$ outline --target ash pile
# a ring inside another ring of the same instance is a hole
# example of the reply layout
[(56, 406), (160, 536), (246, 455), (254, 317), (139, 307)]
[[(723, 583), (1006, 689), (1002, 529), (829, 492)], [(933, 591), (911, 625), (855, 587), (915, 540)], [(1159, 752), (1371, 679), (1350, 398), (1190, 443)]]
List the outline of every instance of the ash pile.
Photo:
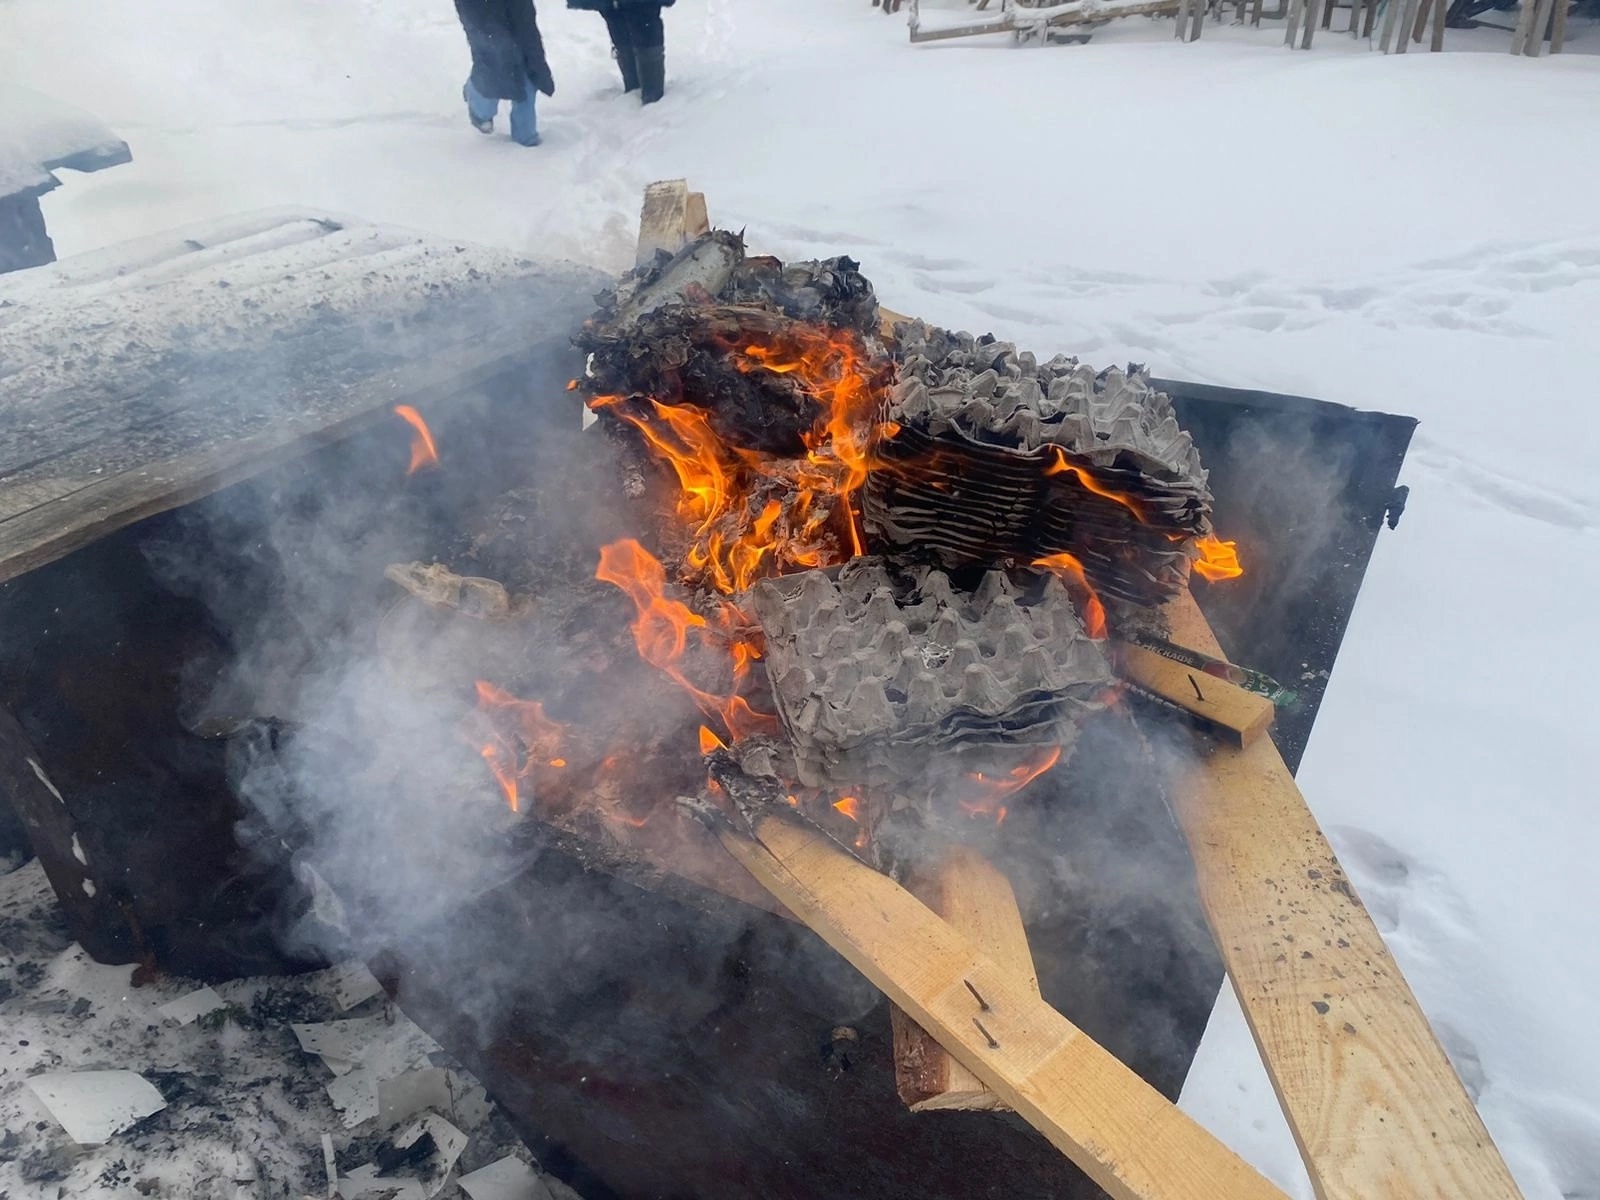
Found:
[(970, 593), (956, 590), (946, 573), (923, 565), (897, 572), (882, 558), (854, 558), (835, 572), (816, 570), (761, 581), (749, 595), (766, 638), (768, 675), (784, 729), (791, 739), (800, 782), (812, 787), (892, 787), (926, 774), (930, 753), (957, 759), (974, 752), (987, 764), (989, 747), (1071, 746), (1080, 719), (1102, 706), (1111, 678), (1102, 649), (1086, 633), (1063, 584), (1052, 575), (1035, 580), (1032, 589), (1022, 590), (1004, 573), (990, 570)]
[(1210, 534), (1211, 495), (1198, 453), (1176, 419), (1169, 398), (1151, 387), (1141, 368), (1096, 370), (1062, 354), (1044, 362), (1008, 343), (911, 322), (897, 328), (899, 371), (883, 416), (899, 430), (880, 444), (865, 493), (864, 514), (869, 536), (889, 552), (935, 562), (947, 569), (987, 566), (1009, 559), (1029, 563), (1066, 553), (1076, 559), (1098, 592), (1138, 605), (1154, 606), (1186, 585), (1192, 540)]

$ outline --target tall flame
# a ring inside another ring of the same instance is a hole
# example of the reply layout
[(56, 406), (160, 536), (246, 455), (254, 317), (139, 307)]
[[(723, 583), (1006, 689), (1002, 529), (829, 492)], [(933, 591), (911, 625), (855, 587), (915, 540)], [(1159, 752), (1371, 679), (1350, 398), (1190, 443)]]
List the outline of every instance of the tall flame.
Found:
[(1214, 582), (1239, 577), (1244, 573), (1237, 551), (1237, 543), (1233, 541), (1222, 541), (1213, 536), (1208, 536), (1196, 540), (1194, 546), (1200, 557), (1193, 563), (1193, 569), (1209, 581)]
[[(602, 547), (595, 578), (621, 588), (635, 604), (636, 616), (631, 628), (639, 655), (683, 687), (706, 715), (719, 720), (735, 742), (753, 734), (777, 732), (776, 716), (755, 712), (739, 692), (760, 652), (755, 642), (742, 633), (738, 611), (730, 605), (721, 610), (717, 627), (681, 602), (666, 595), (666, 575), (662, 564), (634, 539), (624, 539)], [(732, 686), (727, 695), (712, 694), (691, 682), (683, 672), (682, 661), (688, 650), (690, 629), (704, 643), (715, 641), (725, 645), (731, 662)]]
[(653, 452), (670, 465), (678, 480), (678, 516), (693, 528), (692, 543), (683, 560), (692, 577), (727, 595), (743, 591), (758, 578), (790, 569), (829, 565), (865, 551), (853, 497), (865, 483), (872, 442), (898, 431), (871, 421), (877, 402), (875, 377), (866, 347), (849, 331), (798, 325), (771, 338), (746, 337), (724, 347), (738, 370), (792, 376), (799, 389), (816, 402), (821, 414), (802, 438), (805, 453), (797, 458), (761, 453), (730, 444), (714, 430), (702, 409), (650, 400), (633, 405), (612, 394), (590, 399), (590, 409), (610, 408), (639, 431)]
[(1090, 637), (1098, 640), (1106, 637), (1108, 632), (1105, 609), (1097, 593), (1088, 579), (1081, 561), (1069, 553), (1064, 552), (1034, 560), (1033, 566), (1056, 571), (1066, 577), (1069, 588), (1075, 592), (1075, 597), (1081, 609), (1085, 630)]
[(410, 461), (407, 471), (408, 475), (416, 473), (420, 469), (437, 465), (439, 458), (432, 434), (418, 410), (409, 405), (396, 405), (393, 411), (411, 426), (414, 432), (411, 448)]

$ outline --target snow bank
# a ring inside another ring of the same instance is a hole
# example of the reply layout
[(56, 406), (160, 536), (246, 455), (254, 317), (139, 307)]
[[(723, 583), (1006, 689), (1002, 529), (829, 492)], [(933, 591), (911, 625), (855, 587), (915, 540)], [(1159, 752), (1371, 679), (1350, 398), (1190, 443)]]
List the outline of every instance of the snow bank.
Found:
[(100, 119), (70, 104), (14, 84), (0, 82), (0, 197), (26, 191), (40, 194), (57, 186), (60, 182), (51, 172), (61, 168), (89, 172), (131, 161), (130, 148)]

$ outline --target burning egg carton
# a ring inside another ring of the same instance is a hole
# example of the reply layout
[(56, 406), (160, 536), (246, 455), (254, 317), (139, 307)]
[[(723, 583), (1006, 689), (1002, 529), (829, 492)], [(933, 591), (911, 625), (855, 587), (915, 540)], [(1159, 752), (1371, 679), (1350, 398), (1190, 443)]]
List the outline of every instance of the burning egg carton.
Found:
[(897, 329), (902, 362), (885, 414), (899, 429), (881, 444), (864, 493), (863, 514), (873, 547), (898, 559), (933, 561), (947, 569), (981, 567), (1070, 553), (1079, 561), (1096, 589), (1133, 605), (1153, 606), (1171, 596), (1186, 583), (1190, 539), (1209, 533), (1210, 492), (1192, 440), (1178, 426), (1167, 397), (1151, 388), (1138, 370), (1097, 372), (1062, 355), (1043, 364), (1009, 344), (945, 332), (914, 321)]
[(1006, 342), (942, 330), (914, 320), (896, 328), (901, 366), (888, 414), (893, 420), (916, 425), (934, 436), (954, 433), (980, 443), (1030, 451), (1054, 444), (1101, 467), (1119, 466), (1119, 457), (1132, 456), (1140, 471), (1169, 488), (1205, 495), (1206, 474), (1190, 437), (1179, 425), (1168, 396), (1151, 387), (1140, 368), (1096, 370), (1062, 354), (1044, 362)]
[(958, 593), (943, 572), (922, 566), (894, 575), (883, 560), (862, 557), (831, 573), (814, 571), (762, 581), (751, 590), (750, 600), (766, 636), (768, 673), (781, 719), (793, 745), (800, 779), (808, 785), (894, 785), (926, 773), (929, 753), (995, 743), (1069, 745), (1081, 717), (1097, 708), (1111, 677), (1099, 645), (1086, 635), (1064, 586), (1050, 575), (1033, 595), (1027, 595), (1001, 571), (988, 572), (974, 593)]

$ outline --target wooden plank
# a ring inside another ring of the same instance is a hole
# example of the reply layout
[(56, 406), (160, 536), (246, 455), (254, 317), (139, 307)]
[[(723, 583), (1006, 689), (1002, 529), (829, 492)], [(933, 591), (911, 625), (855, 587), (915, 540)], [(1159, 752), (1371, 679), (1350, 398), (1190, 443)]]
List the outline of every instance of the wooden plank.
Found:
[[(1006, 876), (973, 848), (958, 845), (931, 871), (913, 875), (908, 884), (909, 890), (1005, 970), (1027, 980), (1035, 995), (1039, 991), (1031, 952), (1015, 895)], [(1005, 1103), (897, 1006), (891, 1004), (890, 1015), (894, 1038), (897, 1091), (902, 1101), (914, 1112), (945, 1110), (1004, 1110)]]
[(417, 404), (511, 379), (525, 371), (532, 349), (476, 340), (471, 344), (444, 348), (429, 360), (336, 389), (308, 387), (295, 393), (296, 412), (286, 417), (278, 393), (252, 395), (245, 387), (213, 404), (165, 413), (141, 429), (113, 428), (61, 455), (34, 463), (7, 476), (0, 492), (0, 583), (56, 560), (86, 544), (148, 516), (174, 509), (371, 425), (395, 420), (390, 410), (397, 403)]
[(711, 227), (704, 192), (690, 192), (687, 197), (685, 208), (685, 217), (684, 236), (686, 241), (694, 240), (709, 232)]
[(1553, 0), (1538, 0), (1527, 40), (1524, 46), (1524, 53), (1530, 57), (1538, 57), (1542, 52), (1547, 33), (1550, 27)]
[(1439, 52), (1443, 51), (1446, 25), (1446, 19), (1450, 0), (1434, 0), (1434, 16), (1432, 37), (1430, 48), (1431, 52)]
[(1415, 18), (1412, 30), (1412, 38), (1414, 42), (1420, 43), (1427, 29), (1429, 10), (1433, 0), (1417, 0), (1415, 12)]
[(1207, 730), (1238, 746), (1249, 746), (1270, 728), (1275, 717), (1275, 706), (1265, 697), (1249, 692), (1233, 683), (1207, 675), (1148, 648), (1118, 641), (1111, 646), (1112, 665), (1120, 678), (1186, 712)]
[(1375, 0), (1375, 3), (1381, 3), (1383, 8), (1383, 21), (1379, 39), (1379, 48), (1385, 54), (1390, 53), (1392, 34), (1396, 20), (1397, 7), (1399, 0)]
[(1551, 40), (1550, 53), (1554, 54), (1562, 52), (1564, 45), (1568, 16), (1569, 0), (1555, 0), (1555, 7)]
[(1523, 0), (1513, 35), (1510, 53), (1515, 56), (1523, 54), (1526, 46), (1537, 6), (1536, 0)]
[(1395, 32), (1396, 39), (1394, 53), (1403, 54), (1407, 53), (1411, 39), (1411, 31), (1415, 16), (1418, 0), (1403, 0)]
[(636, 250), (636, 265), (643, 265), (652, 259), (659, 250), (674, 253), (684, 245), (688, 211), (688, 189), (686, 179), (653, 182), (646, 187), (641, 211), (639, 235)]
[(753, 838), (728, 826), (718, 832), (724, 845), (765, 887), (864, 974), (1116, 1200), (1284, 1200), (1282, 1194), (1222, 1144), (1032, 992), (1025, 978), (1002, 967), (898, 884), (845, 853), (814, 829), (779, 814), (758, 818)]
[[(1513, 1200), (1521, 1195), (1411, 991), (1269, 738), (1247, 748), (1219, 747), (1173, 790), (1174, 809), (1191, 848), (1203, 903), (1234, 987), (1321, 1200), (1437, 1200), (1441, 1197)], [(1185, 593), (1167, 606), (1174, 642), (1220, 657), (1222, 650), (1191, 596)]]
[(1288, 0), (1288, 9), (1286, 20), (1285, 45), (1293, 50), (1295, 44), (1300, 22), (1305, 8), (1306, 0)]

